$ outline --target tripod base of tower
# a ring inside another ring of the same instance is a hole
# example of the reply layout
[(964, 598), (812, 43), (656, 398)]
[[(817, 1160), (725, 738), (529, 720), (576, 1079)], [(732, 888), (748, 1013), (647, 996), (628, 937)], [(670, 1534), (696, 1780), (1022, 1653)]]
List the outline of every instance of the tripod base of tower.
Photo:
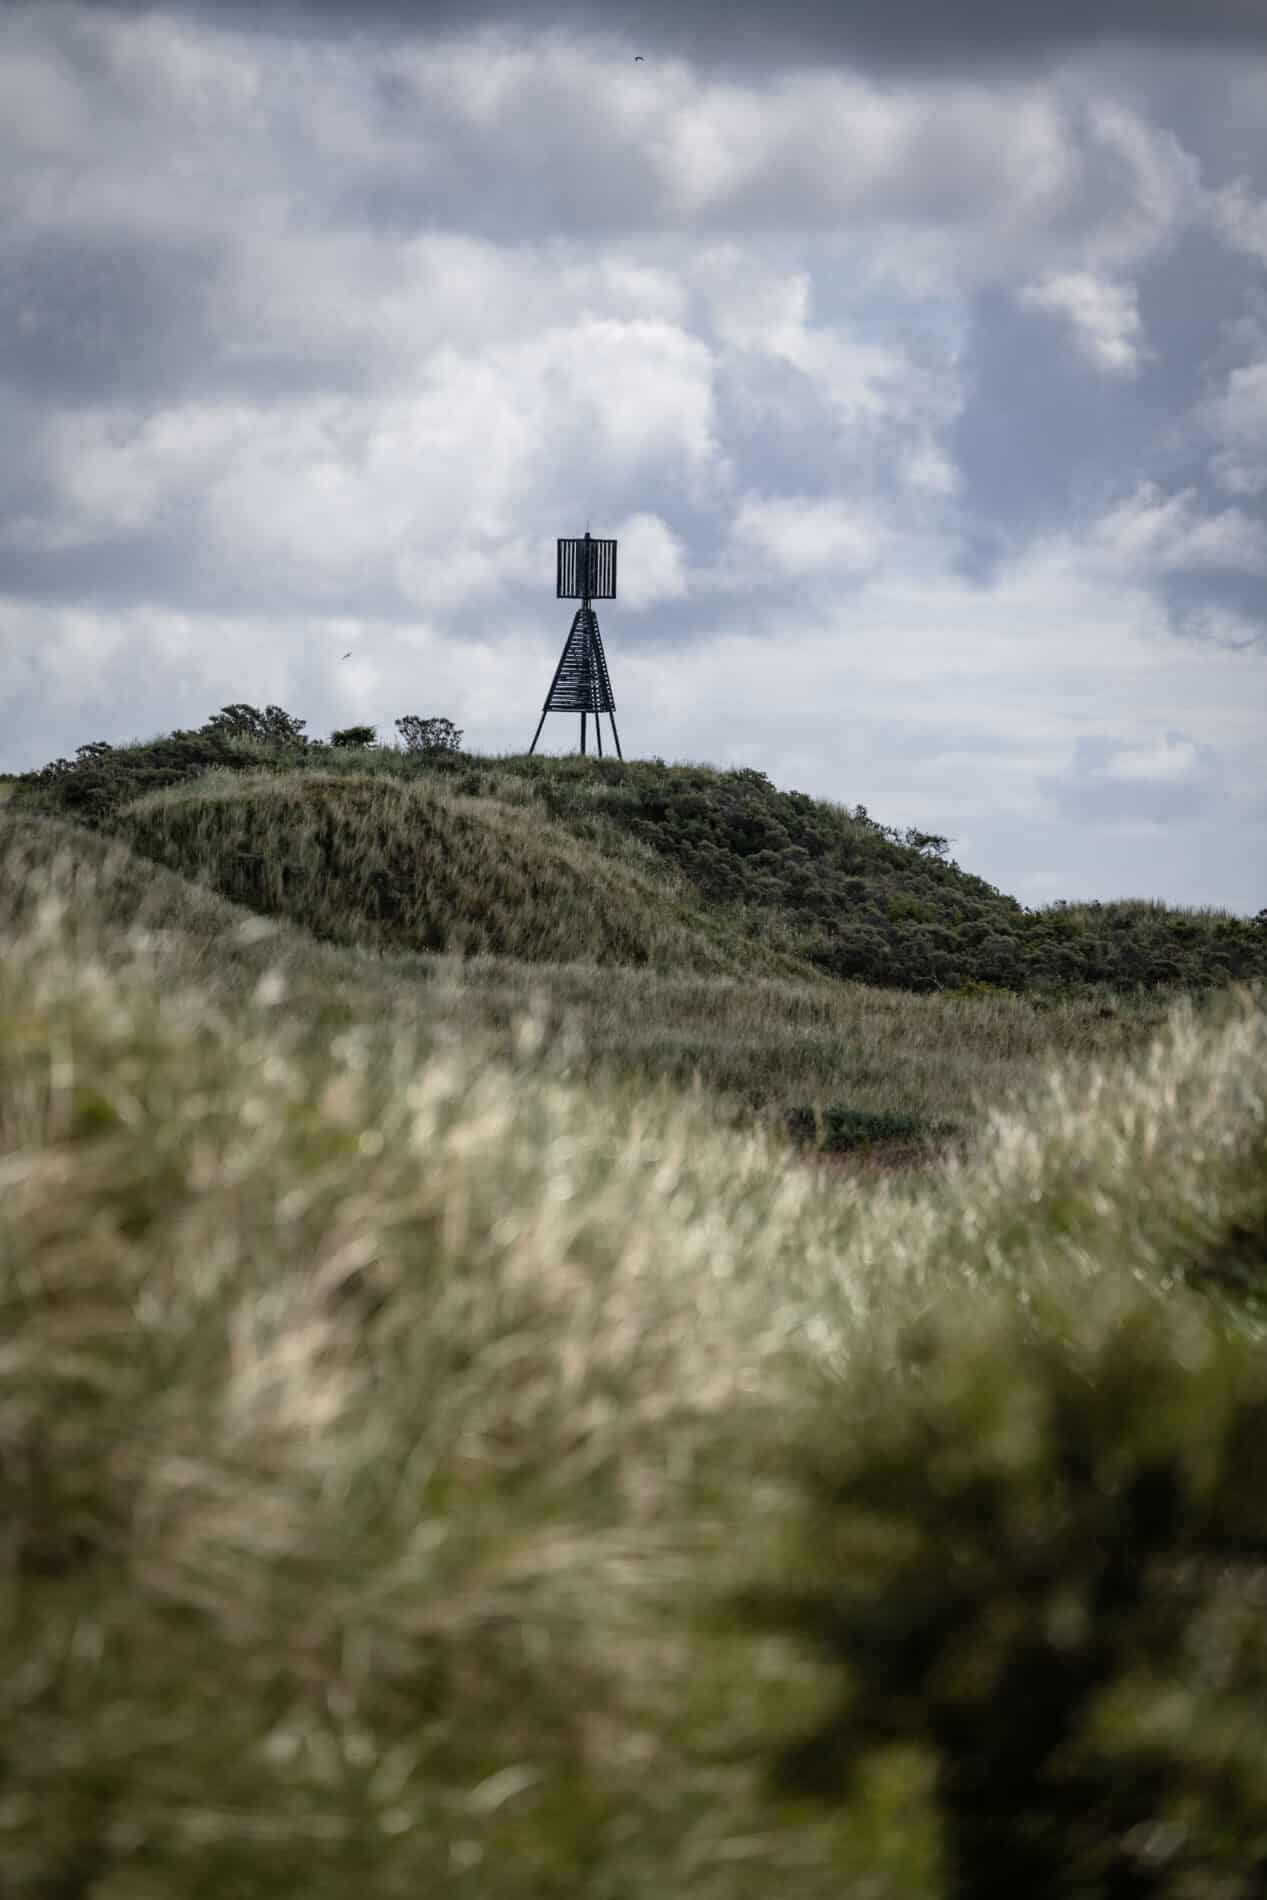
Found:
[(555, 673), (529, 753), (532, 757), (548, 712), (578, 712), (580, 716), (580, 751), (583, 756), (587, 749), (587, 721), (593, 716), (598, 756), (602, 757), (601, 717), (605, 712), (610, 720), (617, 757), (623, 760), (614, 714), (614, 698), (596, 615), (587, 599), (575, 616)]
[[(604, 756), (600, 718), (599, 713), (593, 713), (594, 727), (597, 746), (597, 755), (600, 759)], [(617, 758), (623, 762), (623, 755), (613, 714), (609, 711), (608, 715)], [(579, 750), (582, 756), (587, 755), (587, 714), (581, 714), (580, 742)], [(528, 757), (533, 755), (543, 727), (547, 711), (552, 710), (548, 708), (543, 711), (529, 749)]]

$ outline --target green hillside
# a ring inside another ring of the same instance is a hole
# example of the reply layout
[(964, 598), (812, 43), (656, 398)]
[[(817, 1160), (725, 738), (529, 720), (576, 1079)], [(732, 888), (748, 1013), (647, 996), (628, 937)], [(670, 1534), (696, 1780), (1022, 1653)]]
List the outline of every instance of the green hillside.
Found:
[[(321, 900), (333, 911), (328, 935), (314, 936), (304, 904), (271, 918), (216, 891), (207, 865), (191, 850), (188, 877), (142, 856), (113, 833), (0, 807), (0, 857), (12, 907), (54, 870), (73, 887), (88, 886), (110, 931), (125, 936), (138, 926), (162, 944), (171, 970), (215, 987), (231, 1007), (271, 972), (285, 985), (289, 1008), (319, 1044), (371, 1017), (493, 1048), (510, 1060), (524, 1033), (555, 1051), (571, 1079), (643, 1090), (662, 1084), (705, 1092), (720, 1121), (775, 1124), (815, 1146), (905, 1163), (972, 1133), (986, 1103), (1008, 1094), (1055, 1054), (1087, 1059), (1138, 1047), (1162, 1018), (1156, 1002), (1145, 995), (1107, 999), (1102, 991), (1038, 1001), (1002, 992), (916, 994), (818, 978), (699, 973), (696, 938), (679, 934), (692, 960), (688, 969), (482, 957), (467, 960), (370, 944), (361, 906), (339, 913), (328, 880)], [(211, 809), (222, 845), (221, 804), (212, 779), (189, 787), (188, 835), (166, 829), (187, 795), (157, 795), (155, 848), (179, 855)], [(279, 796), (257, 802), (258, 777), (228, 779), (243, 791), (252, 824), (288, 817), (287, 778), (267, 781)], [(522, 814), (531, 834), (550, 839), (557, 830), (529, 809)], [(241, 881), (258, 898), (256, 859), (251, 857)], [(716, 948), (705, 931), (702, 952), (723, 956), (732, 940)], [(356, 897), (355, 862), (343, 898)], [(649, 888), (664, 895), (653, 861)], [(737, 952), (749, 956), (750, 940), (738, 937)], [(226, 852), (228, 879), (239, 873)], [(149, 823), (145, 800), (136, 815)]]
[(809, 975), (793, 961), (735, 936), (669, 871), (630, 863), (630, 853), (604, 853), (536, 812), (462, 795), (426, 778), (307, 771), (288, 774), (210, 773), (189, 786), (148, 795), (118, 812), (114, 828), (134, 848), (264, 915), (288, 917), (321, 938), (373, 949), (657, 969), (691, 969), (704, 974)]
[[(946, 840), (934, 832), (886, 827), (857, 805), (852, 810), (774, 788), (761, 772), (583, 758), (498, 758), (236, 739), (222, 729), (205, 728), (127, 747), (94, 746), (16, 782), (19, 803), (109, 830), (139, 797), (216, 771), (331, 776), (440, 787), (461, 797), (531, 810), (555, 828), (550, 848), (557, 858), (563, 831), (624, 866), (672, 877), (673, 898), (657, 892), (656, 915), (683, 906), (675, 931), (711, 938), (708, 969), (739, 954), (758, 973), (795, 969), (919, 993), (981, 986), (1041, 997), (1104, 986), (1116, 991), (1188, 992), (1267, 977), (1267, 928), (1261, 920), (1164, 905), (1138, 895), (1117, 903), (1057, 903), (1032, 912), (951, 861)], [(363, 891), (368, 935), (383, 937), (401, 880), (395, 845), (379, 897)], [(591, 858), (551, 872), (576, 896), (575, 873)], [(459, 911), (479, 912), (479, 895), (454, 891)], [(633, 924), (633, 948), (649, 949), (647, 927)], [(494, 927), (487, 946), (505, 939), (505, 922)]]

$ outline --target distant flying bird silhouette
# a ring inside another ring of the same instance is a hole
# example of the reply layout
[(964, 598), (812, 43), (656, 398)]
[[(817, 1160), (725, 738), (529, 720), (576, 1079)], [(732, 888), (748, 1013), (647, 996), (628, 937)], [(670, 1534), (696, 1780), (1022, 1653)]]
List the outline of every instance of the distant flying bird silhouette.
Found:
[(346, 653), (341, 657), (344, 659), (351, 657), (351, 649)]
[(640, 56), (634, 56), (635, 63), (644, 62), (644, 56), (638, 55)]

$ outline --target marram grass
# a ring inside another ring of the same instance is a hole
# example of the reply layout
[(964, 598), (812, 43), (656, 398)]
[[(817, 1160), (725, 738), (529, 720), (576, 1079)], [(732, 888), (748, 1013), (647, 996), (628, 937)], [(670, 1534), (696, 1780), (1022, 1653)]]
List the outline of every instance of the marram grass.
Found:
[[(104, 921), (89, 874), (66, 863), (16, 898), (0, 976), (0, 1518), (0, 1892), (105, 1900), (485, 1896), (980, 1896), (1015, 1843), (984, 1833), (976, 1864), (959, 1851), (978, 1755), (957, 1756), (955, 1708), (1024, 1724), (1024, 1705), (988, 1694), (1001, 1643), (958, 1645), (959, 1624), (929, 1623), (942, 1565), (967, 1564), (952, 1600), (998, 1633), (1033, 1602), (1034, 1552), (1049, 1569), (1034, 1640), (1075, 1643), (1095, 1610), (1093, 1549), (1135, 1534), (1133, 1478), (1156, 1456), (1192, 1473), (1174, 1532), (1150, 1530), (1148, 1564), (1182, 1582), (1115, 1639), (1070, 1733), (1076, 1760), (1032, 1776), (1016, 1824), (1060, 1846), (1061, 1804), (1089, 1761), (1104, 1795), (1066, 1892), (1154, 1891), (1211, 1900), (1261, 1892), (1264, 1848), (1253, 1823), (1253, 1753), (1267, 1754), (1259, 1680), (1260, 1524), (1239, 1463), (1267, 1391), (1257, 1320), (1267, 1225), (1267, 1022), (1248, 994), (1203, 1021), (1181, 1009), (1142, 1057), (1051, 1076), (998, 1114), (974, 1155), (919, 1196), (831, 1180), (667, 1090), (575, 1083), (527, 1019), (510, 1045), (366, 1016), (322, 1040), (266, 966), (236, 996), (190, 973), (177, 941)], [(896, 1658), (936, 1630), (949, 1676), (895, 1678), (889, 1735), (850, 1725), (871, 1685), (852, 1647), (854, 1629), (883, 1630)], [(860, 1476), (832, 1448), (874, 1446), (889, 1514), (877, 1533), (854, 1515)], [(1158, 1419), (1122, 1401), (1122, 1337)], [(1013, 1532), (974, 1546), (983, 1484)], [(1048, 1419), (1064, 1419), (1071, 1463), (1056, 1483)], [(797, 1776), (816, 1736), (834, 1768)], [(1152, 1774), (1147, 1725), (1170, 1723)], [(1194, 1715), (1190, 1748), (1167, 1685)], [(1047, 1506), (1076, 1530), (1047, 1535)]]
[[(299, 797), (300, 779), (240, 782), (208, 775), (193, 792), (144, 801), (120, 822), (139, 826), (137, 842), (165, 859), (161, 865), (83, 828), (20, 814), (5, 825), (5, 882), (11, 891), (37, 886), (48, 858), (60, 852), (96, 879), (98, 908), (117, 921), (143, 916), (184, 970), (240, 993), (268, 957), (284, 966), (294, 1007), (317, 1033), (371, 1015), (426, 1016), (510, 1053), (516, 1024), (531, 1012), (550, 1043), (566, 1041), (569, 1072), (577, 1079), (702, 1088), (731, 1122), (791, 1123), (832, 1145), (838, 1127), (912, 1127), (919, 1138), (898, 1138), (902, 1159), (946, 1145), (976, 1125), (981, 1107), (1058, 1054), (1085, 1057), (1138, 1047), (1165, 1013), (1154, 998), (1093, 992), (1040, 1003), (1006, 993), (917, 995), (856, 983), (774, 974), (748, 941), (704, 920), (714, 936), (659, 934), (661, 899), (680, 922), (676, 893), (661, 867), (651, 876), (630, 845), (631, 884), (617, 857), (613, 918), (645, 933), (651, 961), (639, 966), (593, 960), (595, 945), (570, 926), (566, 909), (515, 869), (516, 821), (549, 853), (559, 841), (537, 813), (512, 814), (497, 855), (526, 910), (503, 939), (528, 956), (421, 953), (376, 937), (371, 911), (381, 867), (358, 830), (356, 808), (336, 796), (332, 806)], [(256, 871), (239, 883), (229, 841), (256, 824), (276, 861), (270, 874), (282, 913), (265, 918), (246, 901), (272, 902)], [(395, 843), (403, 849), (416, 801), (384, 777)], [(439, 908), (457, 918), (477, 891), (459, 881)], [(423, 905), (439, 901), (420, 879), (425, 854), (414, 842), (413, 878)], [(538, 925), (544, 920), (568, 961), (545, 960)], [(332, 819), (325, 844), (310, 835), (318, 809)], [(485, 844), (489, 807), (482, 801), (472, 837)], [(582, 858), (589, 847), (565, 837), (560, 848)], [(424, 787), (423, 809), (449, 809)], [(642, 902), (636, 878), (650, 877)]]
[(118, 823), (130, 845), (259, 911), (296, 920), (320, 937), (371, 948), (664, 969), (809, 975), (795, 960), (731, 938), (667, 867), (650, 864), (633, 848), (599, 851), (535, 812), (487, 798), (466, 798), (425, 782), (406, 782), (382, 773), (359, 775), (310, 773), (255, 776), (210, 774), (188, 787), (151, 794), (125, 808)]

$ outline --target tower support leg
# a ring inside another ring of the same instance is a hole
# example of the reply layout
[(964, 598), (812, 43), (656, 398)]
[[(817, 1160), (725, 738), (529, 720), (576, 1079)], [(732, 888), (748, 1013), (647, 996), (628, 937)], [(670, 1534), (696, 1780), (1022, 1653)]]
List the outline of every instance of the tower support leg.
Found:
[(580, 735), (580, 750), (581, 756), (586, 756), (587, 715), (583, 711), (580, 717), (581, 718)]
[(535, 746), (538, 740), (543, 727), (546, 714), (544, 709), (540, 719), (529, 750), (529, 757), (535, 752)]
[(618, 759), (623, 762), (623, 754), (621, 750), (619, 738), (614, 717), (614, 713), (609, 713), (609, 717), (611, 722), (613, 737), (615, 741)]
[(603, 750), (601, 730), (601, 716), (596, 712), (594, 721), (597, 744), (597, 754), (600, 760), (603, 758)]

